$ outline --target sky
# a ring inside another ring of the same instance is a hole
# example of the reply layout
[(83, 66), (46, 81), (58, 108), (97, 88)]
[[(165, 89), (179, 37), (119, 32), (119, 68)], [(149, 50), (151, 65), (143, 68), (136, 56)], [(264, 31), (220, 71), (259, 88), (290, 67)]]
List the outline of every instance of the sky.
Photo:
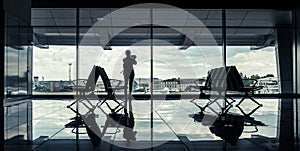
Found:
[[(162, 79), (177, 78), (199, 78), (206, 77), (207, 71), (215, 67), (223, 66), (221, 49), (223, 48), (217, 46), (210, 48), (202, 46), (197, 46), (191, 47), (186, 50), (180, 50), (175, 46), (153, 46), (153, 77)], [(93, 65), (98, 65), (104, 68), (111, 79), (122, 79), (122, 60), (125, 56), (125, 50), (129, 49), (136, 56), (137, 64), (134, 68), (135, 70), (135, 78), (149, 78), (151, 73), (150, 66), (151, 55), (149, 46), (112, 47), (112, 50), (104, 50), (100, 47), (90, 46), (80, 46), (78, 56), (79, 60), (78, 65), (79, 73), (78, 71), (79, 78), (86, 79), (91, 70)], [(42, 81), (42, 77), (46, 80), (69, 80), (69, 66), (71, 69), (71, 78), (72, 80), (76, 79), (76, 46), (49, 46), (49, 49), (40, 49), (34, 46), (33, 55), (33, 76), (38, 76)], [(239, 71), (248, 76), (255, 74), (262, 76), (269, 74), (277, 75), (275, 55), (274, 47), (269, 47), (258, 50), (250, 50), (250, 47), (242, 46), (228, 46), (226, 54), (227, 55), (226, 64), (229, 65), (235, 65)], [(70, 62), (72, 65), (68, 66)]]

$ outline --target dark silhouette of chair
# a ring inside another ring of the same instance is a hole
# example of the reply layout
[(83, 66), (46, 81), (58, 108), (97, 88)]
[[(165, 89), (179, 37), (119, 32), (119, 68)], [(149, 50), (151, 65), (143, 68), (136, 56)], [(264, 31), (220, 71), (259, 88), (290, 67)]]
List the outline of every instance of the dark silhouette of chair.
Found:
[[(94, 93), (95, 87), (100, 75), (99, 68), (99, 67), (94, 65), (92, 69), (84, 86), (75, 86), (71, 88), (79, 93), (79, 95), (76, 95), (77, 99), (69, 105), (66, 107), (72, 110), (77, 115), (74, 117), (70, 119), (73, 120), (64, 126), (67, 128), (73, 128), (72, 133), (82, 134), (75, 131), (76, 129), (81, 128), (85, 128), (88, 135), (94, 147), (96, 147), (100, 144), (101, 140), (100, 132), (101, 134), (101, 132), (95, 120), (95, 115), (94, 111), (100, 102), (95, 106), (90, 103), (89, 99), (97, 99), (97, 98)], [(87, 113), (83, 114), (79, 114), (78, 108), (74, 109), (71, 107), (75, 104), (78, 105), (78, 103), (81, 103), (89, 109)], [(85, 100), (86, 101), (92, 106), (90, 107), (85, 104)]]
[[(72, 110), (77, 115), (73, 118), (70, 119), (73, 120), (64, 126), (67, 128), (73, 128), (72, 133), (79, 134), (85, 134), (87, 133), (94, 147), (98, 147), (102, 140), (105, 134), (115, 135), (120, 132), (119, 129), (120, 127), (124, 127), (124, 129), (132, 129), (134, 125), (134, 120), (133, 116), (129, 117), (127, 115), (119, 113), (122, 108), (121, 106), (118, 110), (111, 110), (108, 103), (106, 103), (112, 112), (108, 113), (104, 111), (104, 110), (100, 104), (102, 102), (98, 101), (95, 105), (91, 103), (91, 101), (87, 99), (88, 100), (81, 100), (77, 101), (79, 105), (79, 103), (84, 105), (88, 110), (86, 113), (82, 114), (77, 110), (72, 107), (75, 103), (74, 103), (67, 107)], [(100, 128), (97, 122), (96, 123), (96, 118), (98, 114), (95, 114), (95, 109), (97, 108), (101, 110), (104, 114), (106, 118), (105, 124)], [(118, 129), (114, 132), (107, 132), (107, 129), (111, 127), (116, 128)], [(86, 133), (78, 132), (80, 131), (74, 131), (79, 128), (84, 128), (86, 129)], [(129, 137), (132, 139), (135, 137)], [(126, 136), (128, 135), (127, 133)]]
[[(257, 80), (255, 79), (247, 79), (249, 80), (256, 81), (251, 85), (253, 86), (248, 86), (244, 84), (243, 80), (235, 66), (229, 66), (225, 69), (229, 71), (227, 77), (227, 91), (236, 92), (240, 92), (244, 95), (242, 95), (242, 99), (237, 103), (236, 107), (240, 108), (239, 109), (244, 115), (249, 117), (252, 114), (259, 108), (262, 107), (262, 104), (261, 104), (254, 99), (253, 96), (254, 92), (259, 90), (263, 88), (263, 86), (256, 86), (257, 82)], [(258, 105), (258, 106), (248, 113), (245, 113), (241, 107), (239, 105), (246, 99), (248, 99), (252, 101), (256, 104)]]
[[(243, 81), (238, 71), (235, 66), (226, 66), (228, 67), (223, 67), (211, 69), (209, 72), (204, 86), (197, 86), (200, 90), (200, 96), (207, 96), (208, 93), (210, 95), (208, 96), (209, 102), (204, 106), (203, 107), (199, 106), (198, 107), (203, 111), (209, 106), (214, 103), (218, 103), (216, 104), (222, 109), (222, 113), (227, 113), (232, 106), (232, 104), (237, 100), (235, 100), (227, 95), (226, 96), (227, 92), (235, 92), (242, 93), (242, 99), (237, 103), (236, 107), (238, 107), (241, 112), (246, 116), (250, 116), (252, 114), (259, 108), (263, 105), (259, 103), (253, 98), (253, 96), (254, 92), (259, 90), (263, 88), (262, 86), (256, 86), (257, 82), (257, 80), (253, 79), (249, 79), (247, 80), (252, 80), (256, 82), (251, 86), (246, 86)], [(249, 113), (245, 113), (239, 105), (246, 99), (249, 99), (258, 105), (257, 107), (250, 112)], [(219, 100), (222, 99), (225, 101), (222, 107), (217, 101)], [(212, 93), (217, 91), (217, 94)], [(214, 95), (214, 97), (210, 96)], [(190, 101), (193, 102), (194, 100)]]
[[(122, 109), (124, 109), (124, 101), (118, 101), (116, 97), (115, 91), (125, 89), (125, 86), (119, 86), (121, 82), (120, 82), (114, 87), (112, 87), (110, 80), (108, 77), (106, 72), (104, 68), (100, 67), (98, 69), (102, 80), (105, 88), (106, 94), (104, 98), (104, 99), (100, 105), (100, 106), (105, 103), (111, 111), (111, 113), (117, 112)], [(114, 107), (110, 107), (112, 106), (107, 102), (109, 100), (113, 100), (113, 101), (118, 104)]]
[[(207, 98), (209, 101), (206, 105), (202, 107), (198, 105), (202, 112), (203, 111), (208, 107), (214, 103), (215, 103), (219, 106), (222, 111), (222, 113), (225, 113), (229, 111), (229, 110), (232, 106), (232, 104), (235, 100), (231, 99), (231, 101), (230, 101), (225, 97), (227, 85), (226, 77), (227, 79), (228, 72), (225, 67), (220, 67), (218, 68), (211, 69), (208, 73), (208, 75), (204, 86), (199, 86), (195, 83), (196, 84), (196, 88), (200, 89), (200, 96)], [(217, 101), (222, 100), (224, 101), (222, 105)], [(192, 102), (195, 104), (193, 99), (191, 102)]]
[(95, 99), (95, 95), (94, 92), (96, 84), (97, 81), (100, 75), (98, 68), (99, 67), (94, 65), (92, 69), (84, 86), (78, 86), (80, 85), (74, 86), (71, 87), (71, 88), (76, 91), (79, 92), (79, 95), (74, 96), (76, 97), (75, 101), (71, 103), (71, 104), (66, 107), (72, 110), (72, 111), (76, 113), (76, 117), (72, 118), (75, 120), (73, 122), (74, 124), (77, 123), (77, 125), (83, 125), (83, 123), (81, 121), (81, 117), (79, 117), (78, 111), (73, 109), (72, 107), (74, 104), (78, 104), (78, 103), (83, 101), (84, 100), (89, 100), (89, 98), (91, 98)]
[(79, 95), (77, 95), (78, 98), (76, 99), (88, 99), (89, 97), (93, 97), (95, 96), (94, 91), (95, 91), (96, 83), (98, 80), (100, 75), (99, 68), (99, 67), (94, 65), (92, 69), (84, 86), (78, 86), (80, 85), (70, 87), (77, 92), (79, 92)]
[[(101, 138), (106, 134), (107, 127), (118, 127), (122, 125), (127, 125), (126, 123), (127, 119), (127, 115), (120, 114), (120, 110), (124, 109), (123, 101), (118, 101), (115, 94), (115, 90), (124, 89), (124, 86), (119, 86), (121, 82), (118, 83), (116, 87), (112, 87), (109, 79), (104, 69), (98, 66), (94, 65), (85, 85), (86, 86), (77, 86), (72, 88), (78, 92), (79, 92), (79, 96), (74, 102), (67, 106), (67, 107), (73, 111), (77, 115), (70, 120), (73, 120), (64, 126), (67, 128), (73, 128), (72, 133), (82, 134), (74, 131), (79, 128), (85, 128), (88, 135), (89, 136), (94, 147), (98, 147), (101, 142)], [(105, 87), (106, 94), (104, 100), (99, 100), (99, 97), (95, 96), (94, 92), (96, 85), (96, 83), (101, 75), (102, 80)], [(101, 131), (95, 119), (96, 115), (94, 112), (97, 107), (106, 115), (107, 119), (103, 129), (101, 133)], [(72, 106), (76, 103), (78, 107), (79, 103), (83, 104), (87, 109), (88, 107), (88, 112), (84, 114), (80, 114), (77, 107), (75, 110)], [(107, 113), (100, 107), (105, 103), (110, 110), (110, 113)], [(106, 102), (109, 100), (112, 100), (117, 104), (114, 108), (110, 103)], [(92, 99), (96, 99), (97, 103), (96, 105), (93, 105), (90, 100)]]
[[(132, 109), (131, 104), (132, 99), (130, 96), (129, 99), (125, 98), (125, 101), (117, 99), (115, 92), (117, 90), (125, 90), (127, 86), (120, 86), (121, 82), (119, 82), (116, 86), (112, 86), (109, 78), (108, 77), (104, 68), (99, 67), (99, 72), (105, 88), (106, 94), (103, 101), (102, 101), (98, 107), (102, 112), (106, 115), (107, 119), (104, 126), (103, 131), (105, 133), (108, 127), (115, 127), (119, 128), (120, 127), (124, 127), (124, 132), (123, 136), (127, 141), (130, 140), (135, 140), (136, 131), (133, 131), (134, 123), (134, 118), (133, 114), (131, 110)], [(102, 107), (103, 104), (107, 104), (105, 105), (110, 109), (110, 113), (105, 112), (103, 108)], [(108, 104), (108, 100), (111, 100), (118, 104), (113, 107), (109, 102)], [(127, 101), (130, 101), (129, 102), (129, 113), (128, 115), (127, 108)], [(124, 110), (124, 114), (120, 113), (123, 108)]]
[(77, 115), (69, 120), (73, 120), (64, 126), (67, 128), (73, 128), (72, 131), (72, 133), (79, 134), (84, 134), (86, 133), (81, 133), (75, 130), (79, 128), (85, 128), (88, 135), (91, 141), (93, 146), (96, 147), (101, 143), (101, 140), (103, 135), (101, 132), (100, 128), (97, 123), (96, 120), (96, 116), (95, 112), (94, 112), (99, 103), (98, 101), (97, 105), (93, 105), (89, 100), (85, 100), (91, 105), (87, 105), (84, 101), (79, 101), (89, 110), (84, 114), (80, 114), (78, 111), (78, 110), (73, 109), (72, 106), (73, 104), (70, 106), (67, 107), (72, 110)]

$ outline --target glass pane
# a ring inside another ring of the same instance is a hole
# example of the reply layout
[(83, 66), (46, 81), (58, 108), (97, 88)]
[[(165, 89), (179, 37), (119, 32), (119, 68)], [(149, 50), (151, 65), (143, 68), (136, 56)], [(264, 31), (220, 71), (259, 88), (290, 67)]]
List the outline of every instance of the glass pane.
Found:
[(10, 47), (6, 47), (7, 55), (7, 75), (6, 80), (7, 78), (6, 87), (6, 91), (7, 97), (10, 97), (14, 95), (18, 95), (18, 76), (18, 50), (15, 49)]
[(77, 79), (76, 78), (76, 51), (75, 38), (76, 32), (75, 28), (67, 28), (63, 27), (57, 28), (41, 28), (35, 27), (34, 30), (35, 41), (35, 45), (33, 48), (33, 79), (34, 77), (33, 86), (33, 93), (42, 95), (45, 94), (58, 94), (73, 95), (74, 93), (71, 87), (75, 85), (73, 80)]
[[(253, 91), (254, 94), (278, 94), (280, 82), (278, 78), (274, 37), (274, 29), (270, 28), (228, 28), (226, 31), (227, 36), (226, 38), (227, 42), (226, 46), (226, 66), (235, 66), (237, 70), (237, 76), (241, 76), (242, 87), (253, 86), (259, 88)], [(240, 115), (250, 115), (245, 117), (249, 121), (245, 121), (243, 132), (240, 137), (240, 142), (244, 138), (248, 138), (252, 141), (270, 149), (275, 150), (275, 140), (277, 136), (278, 106), (280, 99), (260, 99), (254, 96), (248, 98), (247, 96), (243, 102), (241, 99), (247, 92), (234, 89), (233, 87), (229, 87), (232, 83), (228, 82), (229, 88), (232, 92), (229, 94), (240, 94), (241, 97), (235, 99), (237, 104), (231, 111)], [(258, 141), (263, 138), (269, 143), (262, 144)], [(228, 76), (229, 80), (233, 76)]]
[(19, 95), (26, 95), (28, 92), (27, 87), (28, 89), (28, 68), (27, 70), (28, 66), (27, 65), (28, 61), (28, 57), (27, 53), (28, 55), (27, 47), (24, 47), (22, 51), (21, 49), (19, 52)]
[[(153, 133), (155, 142), (166, 143), (170, 141), (175, 141), (177, 148), (185, 148), (185, 142), (188, 142), (188, 147), (198, 148), (200, 146), (192, 144), (192, 142), (206, 140), (212, 141), (217, 140), (221, 140), (221, 138), (216, 137), (214, 133), (210, 132), (210, 126), (201, 124), (193, 118), (193, 115), (198, 116), (200, 110), (197, 103), (204, 104), (210, 100), (199, 98), (200, 92), (199, 86), (203, 86), (206, 80), (208, 71), (211, 69), (223, 66), (222, 39), (222, 28), (209, 28), (213, 24), (203, 24), (210, 22), (203, 18), (200, 20), (196, 18), (190, 19), (187, 24), (181, 22), (185, 22), (185, 17), (191, 15), (187, 12), (180, 10), (157, 9), (154, 9), (154, 23), (168, 27), (162, 27), (158, 26), (153, 29), (153, 35), (154, 39), (153, 44), (153, 92), (155, 97), (154, 102), (154, 128)], [(200, 10), (192, 10), (193, 13), (198, 12), (197, 16), (206, 15), (214, 11)], [(221, 22), (221, 16), (215, 14), (217, 19)], [(207, 107), (206, 113), (212, 112)], [(221, 26), (217, 22), (214, 26)], [(172, 16), (168, 19), (163, 20), (164, 16), (166, 18)]]
[[(260, 29), (240, 28), (237, 29), (233, 28), (227, 30), (227, 44), (226, 53), (227, 57), (226, 60), (227, 66), (236, 66), (240, 74), (243, 79), (253, 79), (257, 80), (257, 86), (263, 86), (263, 88), (255, 93), (264, 94), (270, 94), (279, 93), (279, 84), (280, 82), (277, 75), (276, 53), (275, 50), (273, 35), (273, 29), (267, 28)], [(243, 81), (245, 82), (249, 82), (253, 84), (254, 80)], [(269, 41), (268, 46), (264, 46), (265, 43)], [(262, 41), (257, 40), (259, 39)]]
[[(78, 56), (78, 85), (85, 86), (89, 83), (90, 79), (94, 79), (95, 81), (92, 80), (92, 89), (94, 89), (94, 93), (89, 100), (84, 99), (86, 94), (82, 93), (77, 97), (84, 100), (79, 103), (79, 110), (80, 114), (85, 114), (89, 111), (93, 110), (92, 104), (96, 104), (102, 101), (103, 102), (94, 112), (100, 117), (95, 119), (102, 133), (96, 133), (101, 137), (108, 139), (105, 141), (126, 142), (136, 143), (133, 140), (147, 142), (143, 145), (129, 145), (126, 143), (116, 143), (117, 146), (127, 148), (137, 149), (139, 148), (146, 149), (151, 147), (151, 128), (149, 100), (138, 100), (140, 95), (149, 95), (150, 77), (150, 41), (149, 28), (143, 24), (149, 22), (148, 18), (134, 18), (140, 15), (145, 16), (149, 14), (149, 10), (136, 8), (116, 10), (117, 9), (88, 9), (80, 9), (80, 38)], [(125, 86), (130, 87), (130, 77), (132, 77), (132, 90), (123, 88)], [(80, 135), (81, 140), (90, 137), (87, 135)], [(121, 119), (129, 119), (128, 125)], [(115, 125), (120, 123), (120, 129)], [(110, 121), (115, 124), (107, 125)], [(95, 72), (93, 66), (97, 66)], [(134, 74), (131, 72), (133, 68)], [(111, 89), (113, 88), (121, 88), (119, 89)]]
[(19, 51), (18, 43), (19, 39), (19, 23), (18, 18), (9, 13), (8, 13), (6, 17), (6, 54), (6, 81), (5, 79), (6, 83), (5, 89), (6, 95), (8, 98), (18, 95), (19, 88), (18, 77), (19, 79), (18, 67), (19, 57), (18, 59)]
[(34, 29), (33, 40), (34, 38), (33, 59), (33, 93), (41, 95), (47, 94), (75, 95), (71, 87), (75, 85), (73, 80), (77, 79), (76, 78), (76, 27), (76, 9), (72, 8), (63, 8), (59, 9), (53, 8), (33, 8), (31, 14), (32, 14), (31, 23)]

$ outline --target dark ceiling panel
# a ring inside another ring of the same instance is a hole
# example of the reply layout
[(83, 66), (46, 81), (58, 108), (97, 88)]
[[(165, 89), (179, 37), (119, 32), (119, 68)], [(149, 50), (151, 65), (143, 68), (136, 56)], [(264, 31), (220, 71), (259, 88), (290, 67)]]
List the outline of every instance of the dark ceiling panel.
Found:
[(242, 21), (243, 20), (233, 20), (227, 19), (226, 22), (226, 26), (237, 26), (237, 27), (241, 25)]
[(81, 10), (80, 8), (79, 15), (80, 19), (91, 19), (91, 14), (90, 9), (86, 9), (82, 8)]
[(149, 33), (149, 28), (129, 28), (123, 31), (121, 32), (124, 34), (142, 34)]
[(244, 29), (246, 28), (241, 28), (237, 29), (237, 30), (236, 34), (241, 35), (261, 35), (270, 34), (272, 30), (271, 28), (253, 28), (255, 29), (248, 28)]
[(222, 21), (220, 20), (214, 20), (208, 19), (210, 20), (206, 20), (205, 23), (206, 26), (222, 26)]
[(217, 9), (221, 8), (248, 9), (265, 9), (269, 8), (269, 9), (273, 8), (282, 9), (294, 9), (298, 6), (296, 0), (290, 1), (285, 1), (281, 0), (277, 1), (273, 0), (264, 0), (263, 2), (260, 0), (211, 0), (203, 2), (198, 2), (194, 0), (137, 0), (110, 0), (105, 2), (98, 0), (76, 0), (78, 1), (70, 0), (32, 0), (32, 7), (35, 8), (75, 8), (79, 7), (82, 8), (118, 8), (125, 7), (131, 5), (143, 3), (161, 3), (171, 5), (182, 8), (196, 8)]
[(31, 14), (33, 19), (48, 19), (52, 18), (52, 16), (50, 12), (50, 9), (32, 9), (32, 13)]
[(174, 29), (168, 28), (154, 28), (153, 31), (154, 34), (170, 34), (171, 35), (178, 34), (178, 31)]
[(58, 31), (63, 34), (70, 35), (71, 34), (76, 35), (76, 28), (67, 28), (61, 27), (57, 29), (59, 30)]
[(74, 19), (55, 19), (56, 26), (76, 26), (76, 20)]
[(82, 26), (92, 26), (93, 24), (91, 19), (80, 19), (79, 23), (80, 21), (79, 25)]
[(252, 26), (256, 27), (254, 26), (263, 27), (272, 27), (276, 25), (275, 22), (275, 21), (268, 19), (257, 19), (255, 20), (249, 19), (245, 20), (244, 20), (241, 25), (242, 26), (246, 26), (250, 27)]
[(258, 10), (254, 11), (249, 11), (247, 14), (245, 19), (248, 19), (246, 20), (250, 19), (254, 20), (257, 19), (268, 19), (273, 18), (274, 12), (274, 11)]
[(54, 18), (61, 19), (76, 19), (76, 9), (51, 9), (51, 13), (52, 13)]
[(222, 18), (222, 11), (218, 10), (211, 10), (210, 12), (209, 10), (208, 17), (207, 19), (216, 20), (221, 20)]
[(107, 18), (111, 18), (111, 16), (109, 14), (112, 12), (108, 9), (91, 9), (91, 18), (95, 18), (94, 19), (106, 17)]
[(202, 20), (207, 19), (208, 15), (208, 10), (186, 10), (190, 12), (189, 13), (193, 15), (197, 18)]
[[(109, 8), (105, 9), (80, 9), (81, 14), (80, 25), (80, 39), (83, 35), (88, 36), (84, 44), (87, 45), (100, 45), (100, 33), (99, 29), (109, 29), (108, 36), (112, 36), (123, 28), (126, 29), (114, 37), (111, 37), (110, 45), (121, 45), (128, 46), (133, 44), (138, 41), (149, 40), (150, 31), (148, 26), (137, 26), (143, 23), (150, 24), (150, 12), (146, 9), (131, 9), (125, 10), (119, 15), (112, 18), (105, 19), (101, 18), (113, 10)], [(194, 31), (198, 34), (194, 40), (203, 45), (210, 44), (209, 39), (212, 35), (214, 37), (218, 44), (222, 44), (222, 11), (218, 10), (203, 10), (187, 9), (199, 18), (201, 18), (205, 26), (201, 26), (186, 13), (180, 14), (180, 12), (163, 9), (158, 9), (162, 11), (156, 13), (154, 24), (176, 26), (181, 29), (183, 29), (183, 34), (171, 28), (154, 25), (153, 30), (154, 34), (154, 38), (165, 41), (177, 46), (183, 45), (185, 34)], [(263, 43), (267, 36), (273, 34), (272, 29), (280, 20), (282, 24), (290, 22), (291, 20), (291, 11), (257, 10), (242, 10), (227, 10), (226, 25), (230, 26), (227, 30), (227, 44), (232, 45), (251, 45), (261, 43)], [(60, 10), (56, 9), (33, 9), (32, 13), (36, 18), (32, 18), (32, 24), (34, 26), (34, 32), (40, 35), (37, 37), (49, 44), (58, 45), (56, 44), (73, 45), (74, 43), (74, 37), (76, 37), (76, 17), (74, 9), (64, 9)], [(105, 25), (101, 27), (97, 26), (92, 27), (96, 30), (90, 30), (90, 33), (85, 34), (95, 22), (100, 22), (95, 25)], [(53, 26), (53, 28), (35, 28), (39, 26)], [(75, 28), (64, 28), (64, 26), (70, 26)], [(208, 27), (209, 32), (205, 32), (206, 27)], [(261, 16), (258, 15), (262, 12)]]
[(55, 24), (54, 19), (31, 19), (31, 25), (34, 26), (55, 26)]
[(34, 28), (33, 31), (35, 33), (44, 34), (44, 35), (48, 33), (57, 33), (58, 31), (56, 27), (52, 27), (54, 28)]
[(227, 30), (226, 28), (226, 33), (227, 35), (234, 34), (236, 33), (238, 28), (228, 28)]
[(243, 20), (246, 16), (248, 12), (247, 10), (226, 10), (226, 19), (231, 20)]
[[(207, 28), (207, 30), (208, 30), (210, 34), (215, 35), (222, 35), (222, 29), (220, 28)], [(202, 33), (203, 33), (203, 32), (202, 31)]]

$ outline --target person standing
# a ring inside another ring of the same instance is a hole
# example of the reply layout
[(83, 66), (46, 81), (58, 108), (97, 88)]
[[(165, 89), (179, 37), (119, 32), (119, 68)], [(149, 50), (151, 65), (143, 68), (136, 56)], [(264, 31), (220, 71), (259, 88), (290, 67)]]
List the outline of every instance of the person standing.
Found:
[[(125, 88), (125, 94), (127, 94), (127, 87), (129, 91), (129, 94), (131, 95), (133, 83), (135, 74), (134, 72), (133, 65), (136, 65), (137, 63), (136, 59), (136, 55), (131, 55), (131, 51), (130, 50), (126, 50), (125, 53), (126, 57), (123, 60), (123, 71), (125, 86), (126, 90)], [(128, 85), (129, 83), (129, 87)]]

